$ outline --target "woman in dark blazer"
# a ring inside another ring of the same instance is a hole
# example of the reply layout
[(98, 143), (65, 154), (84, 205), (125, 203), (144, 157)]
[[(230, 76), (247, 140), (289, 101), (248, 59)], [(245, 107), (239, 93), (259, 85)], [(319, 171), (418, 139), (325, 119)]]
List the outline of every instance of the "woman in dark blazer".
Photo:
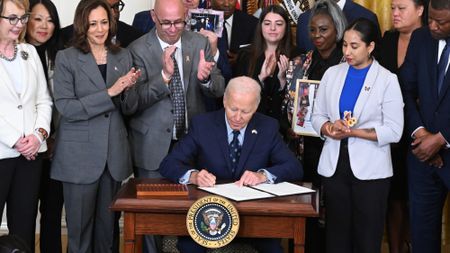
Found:
[(118, 252), (118, 217), (107, 208), (121, 185), (121, 181), (127, 178), (131, 173), (132, 166), (126, 129), (121, 112), (121, 96), (123, 91), (134, 84), (139, 75), (132, 67), (131, 55), (127, 50), (119, 48), (112, 43), (115, 32), (115, 22), (108, 4), (103, 0), (81, 0), (76, 9), (74, 23), (74, 46), (59, 52), (56, 58), (54, 84), (54, 95), (56, 107), (61, 115), (51, 173), (51, 178), (62, 181), (68, 231), (68, 252)]
[(261, 99), (258, 110), (259, 111), (280, 121), (281, 115), (281, 104), (284, 93), (284, 88), (286, 84), (286, 72), (291, 51), (292, 44), (291, 39), (289, 21), (287, 12), (280, 6), (276, 5), (272, 5), (265, 8), (262, 12), (255, 32), (255, 36), (252, 45), (242, 50), (238, 56), (237, 65), (236, 76), (244, 75), (251, 77), (259, 82), (262, 86)]
[[(407, 139), (411, 138), (404, 134), (400, 142), (391, 145), (394, 173), (391, 184), (388, 206), (387, 223), (388, 240), (389, 244), (390, 252), (395, 253), (409, 251), (409, 236), (408, 207), (407, 203), (408, 197), (407, 174), (406, 162), (408, 147)], [(416, 29), (422, 26), (424, 10), (424, 0), (392, 0), (391, 7), (393, 29), (385, 32), (381, 44), (380, 56), (379, 60), (382, 65), (393, 73), (399, 74), (399, 70), (403, 63), (408, 47), (412, 32)]]
[[(43, 160), (43, 170), (39, 195), (40, 205), (39, 203), (40, 219), (40, 241), (39, 246), (41, 252), (62, 253), (61, 230), (61, 223), (63, 203), (63, 195), (61, 182), (50, 178), (50, 170), (55, 138), (55, 129), (59, 121), (59, 116), (56, 109), (52, 111), (51, 134), (47, 140), (48, 149)], [(62, 47), (62, 43), (60, 39), (60, 22), (56, 7), (51, 0), (32, 0), (30, 3), (30, 18), (27, 27), (26, 41), (35, 46), (42, 64), (47, 81), (47, 85), (51, 95), (53, 95), (53, 80), (56, 54)]]

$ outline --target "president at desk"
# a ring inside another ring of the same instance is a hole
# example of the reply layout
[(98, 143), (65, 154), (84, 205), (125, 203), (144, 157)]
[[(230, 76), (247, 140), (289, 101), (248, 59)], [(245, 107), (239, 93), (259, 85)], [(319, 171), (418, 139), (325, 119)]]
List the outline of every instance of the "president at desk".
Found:
[[(256, 112), (260, 99), (261, 86), (253, 79), (246, 77), (239, 77), (231, 80), (226, 88), (224, 96), (224, 109), (214, 112), (197, 116), (192, 121), (187, 135), (176, 145), (172, 151), (162, 162), (159, 169), (161, 174), (175, 182), (203, 186), (213, 186), (217, 180), (233, 180), (242, 185), (255, 185), (266, 182), (273, 183), (302, 179), (303, 173), (302, 166), (282, 141), (278, 131), (278, 123), (273, 119)], [(253, 243), (259, 252), (276, 253), (283, 251), (278, 239), (254, 239)], [(206, 250), (191, 239), (186, 237), (180, 237), (178, 247), (181, 252), (206, 252)]]

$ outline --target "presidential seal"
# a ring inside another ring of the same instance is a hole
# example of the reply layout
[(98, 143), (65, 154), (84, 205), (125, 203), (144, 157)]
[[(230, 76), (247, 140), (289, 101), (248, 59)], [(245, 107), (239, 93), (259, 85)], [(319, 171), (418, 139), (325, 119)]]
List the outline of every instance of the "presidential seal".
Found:
[(202, 246), (208, 248), (220, 248), (230, 243), (236, 237), (239, 227), (239, 216), (236, 208), (227, 199), (214, 195), (210, 195), (197, 200), (189, 209), (186, 220), (187, 229), (192, 239)]

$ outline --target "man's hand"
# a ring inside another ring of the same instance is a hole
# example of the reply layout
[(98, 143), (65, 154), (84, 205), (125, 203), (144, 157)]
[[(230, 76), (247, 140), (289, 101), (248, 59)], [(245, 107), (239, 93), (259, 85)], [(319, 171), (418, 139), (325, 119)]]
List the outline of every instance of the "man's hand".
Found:
[(199, 172), (195, 171), (191, 173), (189, 181), (191, 183), (201, 187), (211, 187), (215, 185), (216, 183), (216, 178), (213, 174), (209, 173), (206, 169), (203, 169)]
[(263, 183), (267, 181), (267, 178), (265, 174), (263, 173), (255, 172), (247, 170), (246, 170), (242, 176), (241, 176), (240, 180), (235, 182), (238, 186), (242, 187), (243, 186), (254, 186)]
[(166, 77), (170, 79), (172, 76), (174, 72), (174, 62), (171, 56), (175, 51), (176, 50), (176, 46), (173, 46), (172, 44), (172, 46), (165, 48), (162, 55), (162, 58), (163, 72)]
[(211, 55), (216, 55), (217, 51), (218, 38), (216, 34), (214, 32), (207, 30), (206, 30), (202, 28), (198, 33), (206, 37), (208, 40), (210, 44), (211, 48)]
[(208, 80), (211, 72), (215, 64), (215, 62), (210, 62), (206, 61), (205, 56), (204, 49), (200, 50), (200, 59), (198, 64), (198, 68), (197, 79), (201, 81)]
[(412, 152), (420, 161), (424, 162), (433, 158), (446, 143), (444, 138), (441, 133), (433, 134), (424, 129), (419, 129), (415, 134), (415, 138), (411, 144), (412, 146)]

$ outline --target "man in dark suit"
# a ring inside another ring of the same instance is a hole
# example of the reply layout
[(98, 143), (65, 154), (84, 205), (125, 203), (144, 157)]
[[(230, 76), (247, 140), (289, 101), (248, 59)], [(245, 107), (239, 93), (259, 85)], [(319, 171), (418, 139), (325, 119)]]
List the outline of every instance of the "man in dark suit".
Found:
[(217, 63), (220, 65), (223, 60), (227, 64), (229, 63), (232, 68), (236, 62), (237, 54), (241, 46), (247, 45), (252, 43), (258, 20), (257, 18), (235, 8), (237, 0), (211, 0), (211, 9), (224, 11), (224, 29), (221, 37), (218, 41), (218, 48), (220, 55)]
[[(132, 42), (143, 35), (143, 33), (131, 26), (119, 20), (120, 18), (120, 13), (123, 9), (125, 5), (121, 0), (107, 0), (107, 1), (111, 8), (117, 25), (117, 33), (115, 39), (118, 43), (119, 42), (121, 47), (126, 48)], [(63, 28), (61, 32), (63, 40), (65, 46), (70, 46), (70, 41), (73, 36), (73, 25), (70, 25), (64, 28)]]
[[(352, 23), (356, 19), (363, 17), (368, 19), (375, 23), (379, 31), (379, 25), (377, 17), (373, 12), (356, 3), (351, 0), (336, 0), (338, 6), (342, 9), (345, 16), (348, 24)], [(311, 13), (311, 10), (307, 10), (299, 16), (297, 24), (296, 40), (297, 44), (297, 48), (301, 53), (305, 53), (315, 48), (309, 36), (309, 21)]]
[(429, 25), (416, 30), (412, 35), (400, 76), (403, 83), (403, 94), (405, 102), (405, 109), (407, 130), (412, 139), (411, 147), (408, 159), (409, 200), (410, 204), (412, 245), (414, 252), (441, 253), (441, 243), (442, 209), (450, 187), (450, 152), (449, 148), (450, 134), (450, 77), (448, 70), (450, 47), (450, 2), (446, 0), (431, 0), (429, 6)]
[[(259, 84), (251, 78), (242, 76), (231, 80), (226, 89), (223, 101), (224, 109), (195, 117), (192, 121), (189, 133), (176, 145), (172, 151), (163, 161), (160, 166), (160, 171), (162, 175), (177, 183), (192, 184), (200, 186), (213, 186), (217, 180), (229, 180), (234, 181), (241, 186), (246, 185), (252, 186), (264, 183), (275, 183), (286, 181), (298, 180), (302, 178), (303, 174), (302, 166), (283, 142), (278, 132), (278, 124), (276, 120), (256, 112), (260, 99), (261, 88)], [(258, 239), (253, 241), (258, 252), (276, 253), (283, 252), (278, 239)], [(197, 244), (189, 237), (179, 237), (178, 249), (182, 252), (196, 253), (206, 251), (203, 247)]]

